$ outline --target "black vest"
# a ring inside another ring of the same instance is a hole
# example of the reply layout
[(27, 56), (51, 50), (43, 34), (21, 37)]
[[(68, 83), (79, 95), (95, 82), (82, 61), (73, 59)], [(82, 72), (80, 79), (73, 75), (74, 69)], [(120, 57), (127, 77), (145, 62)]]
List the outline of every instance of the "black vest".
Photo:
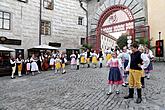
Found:
[(142, 64), (143, 60), (141, 58), (141, 52), (139, 51), (136, 52), (131, 54), (131, 58), (130, 69), (138, 70), (142, 70), (141, 67), (138, 66), (138, 64)]

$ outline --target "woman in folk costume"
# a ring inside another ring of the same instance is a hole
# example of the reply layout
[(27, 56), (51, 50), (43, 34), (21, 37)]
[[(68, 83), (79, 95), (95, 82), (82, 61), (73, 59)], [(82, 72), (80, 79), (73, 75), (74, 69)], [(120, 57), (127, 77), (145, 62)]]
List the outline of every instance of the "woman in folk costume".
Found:
[(102, 49), (100, 49), (98, 56), (99, 60), (100, 68), (102, 68), (102, 64), (103, 56)]
[(31, 66), (31, 70), (33, 77), (35, 74), (33, 73), (37, 72), (40, 73), (37, 63), (38, 60), (37, 57), (36, 58), (34, 54), (33, 53), (31, 59), (30, 57)]
[(83, 68), (86, 63), (86, 55), (84, 49), (80, 55), (80, 62), (82, 65)]
[(53, 54), (50, 59), (49, 64), (52, 70), (54, 70), (54, 64), (55, 60), (54, 62), (55, 58), (54, 60)]
[(91, 53), (89, 49), (87, 49), (86, 54), (86, 61), (89, 69), (90, 65)]
[(111, 51), (110, 47), (109, 49), (108, 47), (106, 51), (105, 50), (106, 57), (106, 61), (107, 61), (112, 58)]
[(96, 52), (97, 51), (94, 51), (91, 56), (92, 56), (92, 63), (94, 68), (96, 68), (98, 61), (97, 60), (98, 56)]
[(76, 56), (73, 50), (71, 56), (70, 54), (71, 62), (71, 69), (75, 69), (76, 63)]
[(19, 55), (16, 61), (16, 62), (18, 69), (18, 76), (21, 77), (22, 76), (21, 71), (22, 73), (22, 61), (23, 63), (22, 55)]
[[(150, 62), (148, 57), (144, 50), (144, 47), (143, 46), (139, 46), (138, 50), (142, 53), (141, 54), (142, 59), (144, 59), (143, 64), (145, 60), (146, 61), (147, 58), (148, 60), (147, 64), (148, 63), (147, 65), (149, 65)], [(145, 76), (145, 72), (146, 71), (142, 70), (142, 74), (141, 79), (142, 88), (145, 88), (145, 79), (144, 81)]]
[(16, 62), (13, 56), (11, 56), (10, 61), (11, 66), (12, 68), (12, 72), (11, 79), (12, 79), (16, 78), (14, 76), (16, 69)]
[(153, 64), (152, 63), (154, 60), (154, 56), (152, 51), (146, 46), (145, 47), (145, 52), (150, 60), (150, 64), (148, 66), (145, 70), (145, 74), (148, 80), (149, 78), (150, 80), (150, 73), (153, 69)]
[(120, 72), (120, 69), (123, 69), (123, 67), (121, 63), (121, 60), (117, 58), (117, 53), (115, 52), (112, 53), (112, 58), (107, 62), (107, 66), (110, 67), (109, 74), (109, 79), (108, 77), (109, 83), (108, 81), (109, 87), (109, 92), (106, 94), (108, 95), (112, 94), (112, 91), (113, 85), (116, 85), (116, 94), (119, 94), (118, 85), (122, 84), (123, 83), (122, 76)]
[(80, 55), (78, 51), (76, 51), (76, 60), (77, 70), (79, 70), (80, 60)]
[(61, 67), (61, 62), (62, 62), (59, 55), (57, 55), (55, 61), (55, 73), (58, 73), (60, 71)]
[(130, 60), (130, 55), (127, 51), (127, 47), (126, 46), (124, 47), (123, 48), (122, 54), (121, 52), (118, 56), (119, 59), (120, 57), (122, 64), (122, 65), (124, 69), (124, 70), (120, 72), (124, 74), (122, 74), (123, 76), (123, 82), (122, 86), (127, 87), (128, 83), (128, 78), (129, 72), (130, 71), (126, 70), (127, 65), (128, 67), (128, 63)]
[(66, 54), (63, 52), (61, 55), (61, 60), (62, 70), (62, 74), (66, 73), (65, 66), (65, 65), (67, 62), (66, 58)]
[(26, 75), (30, 73), (31, 69), (31, 65), (30, 60), (28, 57), (25, 61), (26, 63)]

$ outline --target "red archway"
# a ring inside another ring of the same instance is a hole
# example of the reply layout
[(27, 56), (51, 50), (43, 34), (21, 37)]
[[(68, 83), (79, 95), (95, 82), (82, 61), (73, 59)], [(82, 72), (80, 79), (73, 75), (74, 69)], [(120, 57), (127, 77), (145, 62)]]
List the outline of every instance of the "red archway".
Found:
[[(131, 37), (132, 35), (134, 40), (135, 35), (135, 31), (134, 27), (135, 27), (134, 17), (131, 11), (128, 7), (121, 5), (115, 5), (113, 6), (112, 6), (106, 9), (101, 15), (97, 25), (96, 32), (96, 43), (94, 48), (97, 50), (100, 48), (101, 41), (100, 37), (102, 32), (101, 33), (103, 26), (103, 25), (106, 19), (112, 14), (120, 10), (126, 10), (123, 12), (125, 12), (129, 19), (130, 20), (122, 22), (115, 24), (113, 24), (108, 26), (104, 26), (104, 28), (108, 27), (112, 27), (118, 25), (124, 24), (132, 22), (133, 24), (133, 28), (129, 29)], [(123, 28), (126, 30), (126, 27)]]

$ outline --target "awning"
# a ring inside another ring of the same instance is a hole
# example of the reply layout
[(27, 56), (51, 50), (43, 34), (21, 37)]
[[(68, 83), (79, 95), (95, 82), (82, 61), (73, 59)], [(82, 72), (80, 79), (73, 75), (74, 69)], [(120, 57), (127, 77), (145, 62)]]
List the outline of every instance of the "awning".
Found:
[(7, 52), (5, 51), (10, 52), (14, 51), (16, 50), (5, 47), (1, 45), (0, 46), (0, 51)]
[(28, 49), (34, 49), (47, 50), (58, 50), (58, 48), (47, 45), (38, 45), (40, 46), (35, 46), (31, 48)]

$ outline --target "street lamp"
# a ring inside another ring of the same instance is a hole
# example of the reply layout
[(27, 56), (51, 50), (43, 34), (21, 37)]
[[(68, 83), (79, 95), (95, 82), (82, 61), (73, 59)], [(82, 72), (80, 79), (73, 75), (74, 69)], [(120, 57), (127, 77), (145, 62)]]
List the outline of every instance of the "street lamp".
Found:
[(79, 0), (80, 6), (86, 13), (87, 24), (86, 25), (86, 42), (88, 45), (88, 13), (87, 8), (86, 10), (83, 6), (82, 0)]

